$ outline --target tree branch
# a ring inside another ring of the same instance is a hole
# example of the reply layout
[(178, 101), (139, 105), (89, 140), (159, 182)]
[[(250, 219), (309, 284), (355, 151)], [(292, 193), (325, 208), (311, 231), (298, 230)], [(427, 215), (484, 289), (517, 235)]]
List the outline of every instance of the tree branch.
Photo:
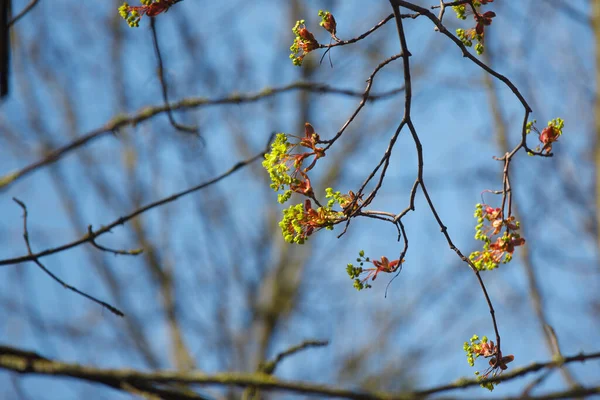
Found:
[[(0, 191), (4, 190), (22, 178), (57, 161), (78, 148), (127, 126), (134, 126), (170, 110), (185, 110), (211, 106), (249, 104), (270, 98), (288, 92), (299, 90), (325, 94), (333, 94), (363, 98), (365, 93), (351, 90), (336, 88), (326, 84), (313, 82), (296, 82), (284, 86), (273, 88), (265, 87), (260, 92), (244, 94), (231, 94), (227, 96), (213, 99), (203, 98), (186, 98), (167, 106), (149, 106), (132, 115), (118, 115), (101, 127), (87, 133), (65, 145), (48, 152), (45, 157), (19, 170), (0, 176)], [(368, 96), (367, 100), (374, 101), (387, 98), (403, 91), (403, 87)]]
[[(600, 352), (576, 355), (559, 360), (533, 364), (481, 382), (474, 379), (464, 379), (455, 383), (418, 391), (394, 393), (382, 392), (368, 392), (336, 388), (331, 386), (294, 381), (281, 380), (271, 375), (262, 373), (224, 373), (209, 375), (198, 372), (172, 372), (168, 371), (144, 372), (128, 369), (104, 369), (81, 365), (50, 360), (36, 354), (6, 347), (0, 347), (0, 369), (23, 373), (51, 376), (64, 376), (107, 385), (122, 390), (129, 385), (142, 386), (147, 390), (161, 384), (187, 384), (250, 387), (251, 386), (267, 390), (277, 390), (308, 395), (316, 395), (334, 398), (343, 398), (361, 400), (399, 400), (423, 398), (429, 395), (478, 385), (482, 382), (505, 382), (535, 372), (573, 362), (583, 362), (587, 360), (600, 359)], [(576, 393), (599, 394), (600, 388), (578, 388)], [(574, 393), (570, 391), (544, 395), (538, 398), (565, 398), (565, 394)]]
[[(170, 196), (148, 204), (136, 210), (131, 213), (108, 224), (95, 231), (88, 227), (88, 233), (79, 239), (69, 243), (54, 248), (50, 248), (34, 254), (8, 259), (0, 260), (0, 266), (20, 263), (28, 261), (33, 261), (46, 256), (68, 250), (88, 242), (92, 242), (100, 236), (110, 231), (119, 225), (123, 225), (127, 221), (152, 209), (174, 201), (182, 197), (207, 187), (222, 180), (235, 172), (260, 158), (262, 158), (267, 150), (266, 148), (264, 151), (248, 159), (239, 162), (222, 174), (208, 181)], [(139, 252), (139, 250), (134, 250), (131, 252)]]

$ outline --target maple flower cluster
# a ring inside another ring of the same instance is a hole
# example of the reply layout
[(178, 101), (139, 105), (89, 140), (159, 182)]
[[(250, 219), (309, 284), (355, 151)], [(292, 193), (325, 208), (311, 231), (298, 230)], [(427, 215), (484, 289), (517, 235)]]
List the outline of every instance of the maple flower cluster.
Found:
[[(292, 191), (309, 197), (314, 197), (313, 189), (307, 173), (316, 165), (317, 160), (325, 156), (325, 152), (323, 148), (318, 146), (320, 139), (319, 135), (315, 131), (311, 124), (305, 123), (305, 136), (300, 138), (282, 133), (277, 134), (275, 140), (271, 146), (271, 152), (265, 155), (265, 159), (262, 164), (269, 173), (272, 182), (270, 186), (276, 192), (286, 189), (283, 194), (278, 194), (278, 200), (282, 205), (291, 197)], [(305, 161), (312, 157), (312, 160), (309, 165), (304, 166)], [(298, 139), (297, 143), (290, 143), (288, 138)], [(307, 150), (301, 152), (292, 152), (298, 148), (303, 148)]]
[[(334, 205), (339, 204), (343, 208), (350, 200), (350, 196), (342, 195), (329, 187), (326, 191), (326, 198), (330, 199), (327, 205), (314, 208), (310, 199), (316, 200), (313, 188), (308, 173), (316, 164), (317, 160), (325, 156), (324, 148), (319, 147), (320, 139), (311, 124), (305, 123), (305, 135), (301, 138), (281, 133), (277, 134), (275, 140), (271, 146), (271, 152), (267, 153), (262, 164), (269, 174), (272, 183), (270, 186), (275, 192), (284, 191), (278, 194), (278, 200), (281, 205), (291, 198), (292, 193), (297, 193), (309, 198), (305, 200), (303, 204), (296, 204), (283, 211), (283, 218), (279, 224), (285, 240), (290, 243), (303, 244), (314, 231), (321, 228), (332, 229), (334, 224), (344, 217), (344, 212), (332, 210)], [(290, 143), (289, 138), (297, 139), (297, 143)]]
[(472, 14), (476, 23), (474, 28), (465, 30), (463, 29), (457, 29), (457, 35), (464, 45), (470, 47), (473, 45), (473, 41), (476, 41), (475, 50), (480, 56), (484, 51), (484, 45), (485, 27), (491, 25), (493, 19), (496, 15), (493, 11), (489, 11), (482, 13), (478, 12), (481, 6), (493, 2), (493, 0), (474, 0), (468, 4), (453, 6), (453, 8), (457, 15), (457, 18), (464, 20), (466, 19), (468, 15)]
[[(289, 56), (295, 66), (301, 66), (305, 56), (321, 46), (314, 36), (306, 27), (305, 20), (298, 20), (292, 30), (295, 36), (294, 41), (290, 48), (291, 54)], [(318, 14), (321, 19), (320, 26), (330, 33), (331, 36), (334, 40), (339, 41), (336, 35), (337, 28), (337, 24), (334, 17), (329, 11), (319, 10)]]
[(516, 221), (514, 216), (510, 216), (504, 220), (503, 211), (499, 208), (493, 208), (484, 204), (477, 204), (474, 216), (477, 220), (475, 239), (483, 241), (484, 243), (482, 251), (476, 251), (472, 253), (469, 258), (478, 270), (491, 270), (497, 268), (501, 262), (504, 264), (510, 262), (516, 247), (525, 244), (525, 239), (520, 236), (518, 232), (520, 224)]
[[(360, 266), (356, 267), (351, 263), (347, 264), (347, 273), (354, 282), (354, 286), (358, 291), (365, 289), (371, 288), (371, 286), (368, 282), (370, 278), (373, 282), (380, 272), (389, 273), (395, 272), (401, 267), (402, 263), (399, 259), (391, 261), (386, 257), (382, 256), (380, 261), (378, 260), (372, 260), (368, 257), (365, 257), (365, 253), (361, 249), (359, 256), (356, 260)], [(364, 262), (372, 263), (374, 267), (370, 268), (363, 268)], [(364, 274), (364, 277), (359, 277)]]
[(533, 130), (538, 134), (538, 138), (541, 143), (542, 147), (538, 146), (535, 150), (540, 151), (544, 154), (550, 154), (552, 151), (552, 147), (554, 142), (558, 141), (558, 138), (562, 135), (562, 131), (564, 127), (564, 120), (560, 118), (556, 118), (548, 122), (547, 126), (540, 132), (535, 126), (536, 120), (531, 121), (527, 123), (526, 129), (526, 133), (529, 134)]
[[(478, 376), (478, 380), (484, 380), (490, 377), (495, 377), (508, 368), (506, 365), (514, 360), (514, 355), (501, 356), (498, 346), (494, 345), (494, 341), (489, 341), (485, 335), (480, 339), (477, 335), (473, 335), (468, 342), (464, 342), (463, 348), (465, 351), (469, 365), (473, 367), (476, 359), (481, 356), (485, 358), (490, 358), (488, 369), (482, 374), (477, 370), (474, 375)], [(490, 382), (481, 383), (481, 386), (492, 391), (498, 383)]]
[(320, 26), (330, 33), (333, 39), (337, 39), (336, 34), (337, 28), (337, 24), (334, 17), (329, 11), (319, 10), (318, 15), (321, 19)]
[(295, 66), (301, 66), (305, 56), (315, 49), (319, 48), (319, 44), (312, 33), (305, 27), (305, 20), (298, 20), (292, 30), (295, 35), (295, 39), (290, 49), (291, 53), (290, 58)]
[(285, 242), (292, 243), (304, 244), (308, 237), (317, 229), (325, 228), (332, 231), (334, 223), (340, 219), (340, 213), (328, 207), (319, 207), (315, 209), (312, 206), (311, 200), (307, 199), (303, 204), (294, 205), (283, 211), (283, 218), (279, 223)]
[(140, 0), (142, 6), (131, 6), (126, 2), (121, 5), (118, 9), (120, 16), (125, 19), (130, 27), (138, 27), (142, 16), (146, 15), (150, 17), (153, 17), (167, 11), (172, 5), (180, 0)]

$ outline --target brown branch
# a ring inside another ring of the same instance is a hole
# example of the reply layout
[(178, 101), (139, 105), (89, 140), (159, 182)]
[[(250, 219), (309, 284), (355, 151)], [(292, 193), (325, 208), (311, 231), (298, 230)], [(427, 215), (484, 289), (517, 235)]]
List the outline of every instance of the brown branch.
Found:
[(428, 395), (442, 392), (453, 389), (464, 388), (476, 386), (481, 383), (492, 382), (497, 383), (510, 381), (516, 378), (524, 376), (531, 373), (541, 371), (547, 369), (552, 369), (561, 367), (562, 365), (574, 362), (583, 362), (587, 360), (600, 359), (600, 352), (596, 352), (594, 353), (582, 353), (573, 356), (561, 358), (551, 361), (537, 363), (533, 363), (527, 366), (515, 369), (508, 373), (504, 373), (495, 377), (479, 381), (477, 379), (465, 380), (447, 385), (443, 385), (425, 390), (420, 391), (417, 393), (424, 395)]
[[(280, 353), (273, 359), (268, 362), (261, 363), (258, 368), (258, 372), (271, 375), (274, 373), (277, 366), (283, 359), (308, 348), (315, 347), (321, 347), (326, 346), (330, 343), (327, 341), (311, 340), (307, 340)], [(243, 399), (251, 399), (260, 398), (260, 392), (257, 391), (255, 387), (249, 386), (244, 393)]]
[(431, 20), (439, 30), (443, 34), (455, 43), (461, 50), (464, 56), (491, 75), (500, 80), (512, 91), (519, 100), (525, 109), (530, 112), (532, 111), (528, 103), (515, 85), (506, 77), (485, 64), (468, 51), (466, 47), (457, 37), (450, 33), (436, 16), (428, 10), (418, 6), (410, 2), (402, 0), (390, 0), (393, 5), (405, 7), (413, 11), (417, 12)]
[(154, 51), (157, 59), (158, 66), (157, 71), (161, 88), (164, 105), (166, 109), (167, 116), (171, 125), (176, 129), (183, 132), (195, 134), (199, 134), (198, 128), (194, 126), (188, 126), (177, 123), (174, 118), (169, 102), (168, 95), (168, 90), (164, 74), (163, 61), (159, 45), (156, 27), (156, 21), (154, 17), (151, 17), (150, 27), (152, 34)]
[[(81, 378), (81, 379), (108, 386), (114, 389), (134, 394), (149, 399), (190, 400), (208, 400), (209, 398), (202, 396), (188, 390), (184, 391), (178, 388), (160, 387), (155, 387), (152, 383), (131, 381), (121, 381), (118, 379), (106, 378), (90, 380), (90, 379)], [(0, 345), (0, 368), (17, 372), (22, 374), (31, 373), (38, 373), (36, 362), (40, 361), (48, 363), (48, 365), (56, 365), (57, 361), (52, 361), (34, 352), (9, 347)], [(41, 374), (55, 375), (51, 371), (47, 370)]]
[(303, 342), (286, 350), (286, 351), (280, 353), (272, 360), (262, 365), (261, 372), (269, 374), (273, 374), (277, 366), (283, 359), (292, 355), (300, 351), (313, 347), (323, 347), (328, 345), (330, 343), (327, 341), (311, 340), (307, 340)]
[[(526, 145), (526, 126), (529, 116), (532, 111), (529, 105), (515, 85), (508, 79), (472, 55), (461, 41), (447, 30), (436, 16), (428, 10), (402, 0), (389, 0), (394, 9), (402, 50), (407, 52), (400, 14), (400, 7), (405, 7), (413, 11), (418, 12), (431, 20), (435, 25), (438, 31), (450, 38), (463, 52), (463, 56), (468, 58), (490, 75), (500, 80), (509, 87), (524, 107), (525, 113), (522, 129), (522, 140), (511, 152), (506, 154), (501, 160), (505, 160), (503, 179), (503, 210), (508, 198), (510, 200), (510, 183), (508, 177), (508, 170), (512, 157), (523, 147), (527, 152), (539, 155), (544, 155), (531, 151)], [(471, 260), (464, 256), (460, 250), (454, 245), (447, 231), (447, 227), (442, 222), (433, 204), (422, 179), (422, 151), (418, 136), (410, 119), (410, 88), (406, 78), (409, 73), (408, 64), (408, 55), (405, 60), (405, 80), (407, 104), (404, 118), (400, 127), (406, 122), (408, 125), (416, 145), (419, 159), (419, 165), (417, 181), (421, 187), (431, 210), (451, 249), (466, 263), (470, 266), (477, 278), (488, 304), (494, 327), (497, 345), (497, 353), (496, 360), (500, 361), (502, 356), (499, 333), (494, 309), (480, 274)], [(411, 195), (411, 202), (410, 209), (414, 208), (414, 186)], [(441, 9), (447, 5), (442, 2)], [(510, 202), (509, 200), (509, 214), (510, 212)]]
[[(9, 28), (13, 26), (17, 22), (28, 13), (38, 4), (39, 0), (32, 0), (23, 10), (14, 17), (11, 20), (8, 24), (7, 28)], [(12, 0), (5, 0), (10, 2)]]
[[(557, 338), (553, 330), (550, 325), (543, 307), (543, 300), (531, 255), (527, 247), (523, 247), (519, 253), (522, 260), (528, 285), (529, 295), (533, 310), (540, 325), (546, 345), (549, 351), (551, 356), (561, 356)], [(497, 131), (496, 133), (497, 143), (500, 151), (506, 154), (509, 152), (509, 145), (507, 127), (502, 114), (502, 109), (499, 96), (495, 88), (494, 83), (488, 74), (484, 74), (483, 79), (490, 105), (493, 121), (493, 125)], [(519, 216), (518, 207), (512, 203), (512, 192), (510, 184), (509, 169), (509, 158), (505, 158), (504, 162), (503, 177), (503, 191), (494, 192), (494, 194), (502, 194), (502, 210), (506, 209), (504, 204), (508, 203), (508, 216), (515, 216), (516, 220), (521, 221)], [(571, 387), (579, 386), (569, 370), (563, 367), (560, 372)], [(483, 56), (488, 63), (492, 65), (493, 60), (487, 51)], [(522, 236), (527, 238), (526, 230), (522, 225), (520, 228)]]
[[(373, 27), (364, 33), (354, 38), (347, 40), (340, 40), (335, 43), (329, 44), (327, 45), (323, 44), (319, 44), (319, 48), (327, 48), (328, 50), (334, 47), (347, 45), (350, 44), (355, 43), (365, 38), (387, 23), (389, 21), (394, 18), (394, 14), (390, 14), (377, 24)], [(414, 18), (417, 16), (411, 17)]]
[(369, 94), (372, 86), (375, 75), (384, 67), (388, 64), (402, 56), (401, 54), (397, 54), (390, 57), (379, 64), (373, 71), (367, 80), (367, 85), (362, 95), (362, 99), (357, 107), (348, 119), (332, 139), (326, 140), (322, 142), (328, 144), (325, 146), (324, 151), (328, 150), (333, 144), (344, 132), (347, 128), (354, 120), (366, 103), (366, 101), (370, 98)]
[[(267, 390), (277, 390), (308, 395), (317, 395), (324, 397), (366, 400), (418, 399), (437, 393), (476, 386), (483, 382), (506, 382), (542, 370), (555, 368), (566, 363), (583, 362), (587, 360), (600, 359), (600, 352), (576, 355), (559, 360), (533, 364), (482, 382), (472, 379), (466, 379), (450, 384), (417, 391), (396, 393), (380, 392), (367, 392), (337, 388), (332, 386), (293, 381), (281, 380), (271, 375), (260, 373), (224, 373), (209, 375), (198, 372), (173, 372), (169, 371), (143, 372), (130, 369), (104, 369), (70, 363), (48, 360), (34, 353), (20, 354), (21, 350), (4, 351), (0, 346), (0, 369), (23, 373), (53, 376), (66, 376), (91, 382), (104, 384), (120, 389), (129, 385), (140, 386), (148, 390), (156, 385), (171, 383), (246, 387), (251, 386)], [(598, 393), (599, 388), (577, 389), (589, 393)], [(561, 398), (549, 394), (547, 398)]]
[[(102, 251), (108, 252), (117, 255), (128, 255), (135, 256), (140, 255), (144, 250), (141, 248), (130, 250), (123, 250), (111, 249), (101, 245), (96, 242), (95, 239), (90, 239), (90, 243), (96, 248)], [(93, 233), (92, 225), (88, 225), (88, 235), (93, 236), (94, 232)]]
[[(65, 145), (50, 151), (41, 159), (23, 168), (0, 177), (0, 191), (4, 190), (17, 181), (28, 175), (57, 161), (78, 148), (127, 126), (134, 126), (169, 110), (186, 110), (209, 106), (249, 104), (273, 97), (288, 92), (298, 90), (327, 94), (334, 94), (364, 98), (364, 92), (336, 88), (326, 84), (311, 82), (296, 82), (284, 86), (273, 88), (266, 87), (259, 92), (246, 94), (233, 94), (224, 97), (212, 99), (204, 98), (186, 98), (172, 104), (168, 107), (164, 106), (149, 106), (130, 116), (126, 115), (117, 116), (103, 126), (85, 134)], [(368, 100), (374, 101), (386, 98), (401, 92), (404, 88), (398, 88), (392, 90), (368, 96)]]
[(11, 0), (0, 0), (0, 100), (6, 97), (9, 92), (10, 59), (10, 55), (11, 51), (10, 46), (10, 33), (9, 26), (12, 9), (11, 8)]

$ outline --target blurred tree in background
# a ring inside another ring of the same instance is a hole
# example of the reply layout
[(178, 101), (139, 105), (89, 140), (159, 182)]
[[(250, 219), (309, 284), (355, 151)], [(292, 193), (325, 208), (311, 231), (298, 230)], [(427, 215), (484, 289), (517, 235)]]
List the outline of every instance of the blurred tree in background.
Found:
[[(373, 80), (369, 100), (363, 98), (367, 79), (382, 62), (401, 51), (391, 3), (329, 0), (178, 2), (156, 18), (144, 16), (136, 29), (130, 29), (117, 12), (120, 2), (42, 1), (12, 3), (10, 75), (10, 94), (0, 105), (0, 397), (10, 399), (125, 399), (134, 394), (149, 398), (272, 398), (334, 394), (314, 385), (337, 388), (339, 397), (360, 398), (362, 391), (400, 393), (446, 384), (471, 375), (461, 344), (475, 333), (494, 337), (488, 306), (472, 272), (450, 249), (421, 192), (415, 196), (415, 210), (402, 219), (411, 243), (399, 276), (379, 275), (371, 290), (356, 292), (345, 270), (361, 249), (374, 256), (400, 254), (403, 245), (394, 226), (373, 219), (355, 218), (341, 238), (344, 224), (315, 233), (303, 246), (284, 242), (278, 223), (282, 212), (260, 159), (275, 131), (301, 136), (308, 120), (325, 140), (336, 134), (363, 100), (364, 107), (311, 174), (313, 187), (355, 191), (379, 162), (403, 117), (406, 91), (401, 56), (381, 69)], [(551, 362), (538, 372), (504, 382), (492, 393), (478, 387), (443, 394), (460, 398), (514, 397), (566, 392), (561, 399), (600, 392), (597, 338), (600, 326), (600, 4), (596, 1), (534, 0), (513, 2), (495, 0), (493, 25), (486, 29), (485, 51), (478, 59), (510, 79), (527, 100), (539, 122), (562, 116), (566, 134), (555, 144), (552, 158), (516, 156), (510, 165), (513, 211), (528, 242), (514, 253), (514, 262), (482, 275), (493, 303), (505, 351), (516, 356), (504, 377), (533, 362)], [(411, 63), (412, 117), (423, 146), (424, 176), (433, 202), (456, 246), (465, 254), (475, 251), (473, 205), (484, 201), (499, 207), (500, 198), (482, 191), (502, 189), (503, 163), (492, 159), (512, 150), (521, 140), (523, 107), (509, 88), (473, 63), (424, 16), (401, 7)], [(406, 208), (417, 171), (417, 155), (408, 129), (399, 134), (383, 185), (371, 206), (398, 212)], [(331, 36), (318, 26), (320, 8), (333, 12), (339, 39), (356, 38), (386, 20), (381, 27), (357, 43), (311, 52), (298, 69), (288, 57), (295, 23), (302, 18), (320, 43), (327, 44)], [(76, 289), (125, 313), (124, 318), (54, 282), (49, 273)], [(284, 382), (303, 382), (307, 385), (271, 392), (265, 372)], [(449, 8), (443, 21), (450, 32), (465, 26)], [(584, 363), (561, 361), (579, 353), (596, 355)], [(154, 380), (120, 374), (127, 369), (153, 375)], [(35, 261), (27, 255), (48, 249), (50, 254)], [(422, 0), (410, 2), (428, 9), (438, 1)], [(23, 241), (23, 210), (27, 209), (27, 238)], [(42, 372), (35, 362), (57, 360)], [(159, 371), (190, 379), (169, 379)], [(184, 197), (168, 198), (192, 188)]]

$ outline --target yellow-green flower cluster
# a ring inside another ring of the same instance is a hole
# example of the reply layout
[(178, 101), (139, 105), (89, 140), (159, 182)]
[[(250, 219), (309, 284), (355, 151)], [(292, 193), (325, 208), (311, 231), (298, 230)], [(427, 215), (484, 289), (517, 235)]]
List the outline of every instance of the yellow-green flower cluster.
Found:
[(479, 55), (483, 54), (484, 50), (484, 44), (483, 46), (482, 42), (478, 42), (475, 46), (475, 50), (478, 55)]
[(132, 8), (125, 2), (120, 6), (118, 10), (121, 17), (126, 20), (126, 21), (130, 27), (139, 27), (139, 23), (141, 18), (141, 16), (137, 10)]
[(481, 203), (477, 203), (476, 206), (475, 213), (474, 211), (474, 216), (477, 220), (475, 239), (478, 240), (484, 241), (489, 243), (490, 239), (483, 232), (484, 221), (483, 212), (483, 206)]
[(561, 118), (556, 118), (548, 122), (548, 126), (552, 126), (557, 132), (557, 136), (561, 136), (562, 134), (562, 130), (564, 127), (564, 120)]
[(279, 223), (285, 242), (292, 243), (304, 244), (306, 237), (304, 231), (302, 222), (305, 222), (304, 204), (298, 204), (289, 207), (289, 208), (283, 211), (283, 218)]
[(473, 367), (475, 359), (479, 357), (478, 351), (481, 347), (481, 343), (487, 343), (489, 339), (485, 336), (482, 337), (480, 341), (478, 335), (473, 335), (468, 342), (464, 342), (463, 348), (467, 354), (467, 360), (470, 366)]
[(327, 208), (331, 208), (336, 204), (343, 205), (346, 201), (346, 199), (342, 196), (340, 191), (336, 191), (334, 192), (332, 188), (326, 188), (326, 198), (330, 200), (328, 200)]
[[(501, 208), (494, 209), (486, 205), (477, 204), (474, 216), (477, 220), (475, 239), (484, 242), (482, 251), (476, 251), (470, 254), (469, 258), (472, 262), (477, 270), (491, 270), (497, 268), (501, 262), (503, 264), (509, 263), (512, 259), (512, 255), (516, 247), (521, 246), (525, 244), (525, 239), (521, 237), (518, 231), (520, 227), (520, 223), (516, 221), (514, 216), (510, 216), (504, 220)], [(484, 229), (484, 225), (487, 219), (489, 226)], [(502, 230), (505, 231), (499, 236)]]
[(466, 6), (464, 5), (460, 5), (458, 6), (454, 6), (452, 7), (455, 12), (458, 19), (466, 20)]
[(456, 30), (456, 32), (458, 37), (465, 46), (470, 47), (472, 46), (472, 41), (469, 34), (468, 36), (466, 32), (464, 29), (460, 29), (460, 28)]
[(300, 27), (304, 25), (305, 20), (298, 20), (292, 30), (296, 37), (296, 38), (290, 48), (291, 53), (289, 57), (292, 59), (293, 65), (298, 66), (302, 66), (303, 56), (298, 54), (301, 52), (300, 44), (302, 43), (301, 39), (299, 35), (299, 31)]
[(301, 66), (304, 58), (309, 52), (318, 48), (319, 44), (312, 33), (305, 27), (305, 20), (298, 20), (292, 30), (295, 35), (294, 41), (290, 48), (291, 53), (289, 57), (292, 59), (294, 65)]
[[(291, 146), (285, 133), (280, 133), (276, 135), (275, 141), (271, 145), (271, 151), (265, 155), (265, 159), (262, 164), (264, 168), (268, 171), (271, 181), (270, 187), (276, 192), (290, 186), (294, 182), (294, 178), (289, 175), (290, 167), (284, 162), (281, 161), (286, 157)], [(278, 194), (278, 199), (279, 203), (283, 204), (291, 197), (292, 191), (288, 189), (282, 194)]]
[(536, 129), (534, 127), (537, 121), (537, 120), (534, 119), (534, 120), (527, 122), (526, 127), (526, 134), (528, 134), (530, 133), (532, 129)]
[[(473, 367), (475, 361), (481, 354), (482, 345), (488, 343), (488, 338), (485, 336), (483, 336), (480, 341), (478, 335), (473, 335), (468, 342), (464, 342), (463, 348), (466, 352), (467, 360), (470, 366)], [(494, 383), (487, 382), (485, 383), (480, 383), (480, 386), (487, 389), (491, 391), (494, 389)], [(480, 371), (475, 371), (475, 375), (477, 376), (479, 381), (485, 380), (488, 375), (487, 373), (480, 377)]]
[[(483, 253), (489, 255), (491, 239), (483, 232), (484, 221), (483, 212), (483, 204), (477, 203), (474, 216), (477, 220), (475, 239), (484, 242), (483, 247)], [(478, 270), (492, 270), (498, 267), (498, 265), (491, 257), (487, 256), (481, 257), (482, 252), (478, 251), (475, 251), (470, 254), (469, 258)], [(509, 261), (504, 261), (505, 263)]]
[(483, 38), (481, 35), (474, 33), (473, 29), (465, 31), (466, 30), (460, 28), (456, 30), (457, 36), (466, 47), (472, 47), (473, 43), (473, 40), (476, 40), (477, 42), (474, 48), (477, 54), (480, 55), (484, 52)]
[(356, 260), (360, 266), (356, 267), (351, 263), (347, 263), (346, 271), (349, 276), (353, 281), (353, 285), (356, 290), (360, 291), (364, 289), (368, 289), (372, 287), (370, 284), (364, 282), (358, 277), (365, 271), (362, 267), (364, 264), (364, 262), (370, 262), (370, 258), (365, 256), (365, 251), (360, 249), (359, 256)]
[(310, 207), (310, 203), (294, 205), (283, 211), (283, 218), (279, 224), (285, 241), (291, 243), (304, 244), (308, 237), (317, 229), (324, 228), (332, 231), (334, 222), (339, 219), (340, 213), (326, 207), (320, 207), (315, 210)]

